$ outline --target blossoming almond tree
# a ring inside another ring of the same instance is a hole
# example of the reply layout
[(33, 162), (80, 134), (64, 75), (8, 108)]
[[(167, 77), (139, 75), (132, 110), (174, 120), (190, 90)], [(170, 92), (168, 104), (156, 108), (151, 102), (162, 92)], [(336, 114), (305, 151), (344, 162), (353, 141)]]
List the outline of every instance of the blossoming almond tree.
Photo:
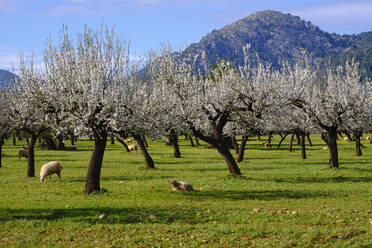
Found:
[(125, 44), (126, 43), (116, 37), (114, 31), (106, 28), (101, 28), (100, 32), (95, 32), (86, 28), (84, 33), (77, 36), (76, 45), (68, 33), (67, 27), (64, 27), (61, 33), (61, 38), (59, 46), (54, 46), (50, 40), (46, 57), (49, 73), (58, 86), (55, 90), (55, 96), (63, 106), (64, 111), (69, 114), (69, 120), (76, 129), (76, 130), (89, 128), (93, 135), (95, 143), (88, 169), (85, 186), (85, 193), (90, 193), (101, 190), (100, 183), (100, 177), (103, 158), (108, 134), (111, 130), (110, 124), (113, 117), (119, 93), (118, 86), (126, 75), (124, 71), (129, 62), (129, 58)]
[(345, 67), (339, 67), (335, 70), (328, 68), (326, 73), (322, 74), (317, 70), (309, 65), (304, 65), (297, 64), (294, 69), (287, 74), (291, 79), (286, 81), (288, 88), (291, 92), (290, 103), (303, 112), (312, 122), (320, 127), (326, 134), (324, 139), (328, 146), (330, 154), (330, 167), (339, 168), (337, 141), (337, 131), (344, 128), (348, 125), (354, 125), (356, 122), (346, 116), (354, 109), (361, 108), (360, 104), (363, 104), (358, 96), (362, 96), (371, 93), (365, 92), (365, 87), (361, 87), (360, 76), (357, 65), (353, 62)]
[(35, 170), (34, 149), (38, 136), (49, 128), (48, 123), (48, 114), (50, 110), (48, 104), (45, 104), (47, 96), (45, 89), (45, 78), (43, 74), (35, 68), (32, 58), (27, 63), (22, 55), (20, 56), (20, 67), (19, 69), (20, 77), (16, 79), (14, 85), (9, 90), (7, 99), (9, 102), (9, 106), (8, 111), (12, 127), (16, 130), (23, 131), (29, 134), (31, 138), (28, 148), (28, 162), (27, 177), (35, 177)]
[(11, 132), (12, 128), (10, 124), (10, 117), (8, 113), (9, 107), (9, 102), (8, 102), (4, 93), (0, 91), (0, 169), (2, 166), (2, 146), (3, 146), (6, 135), (7, 135)]
[(193, 60), (189, 58), (181, 60), (168, 51), (161, 55), (157, 65), (155, 65), (159, 72), (157, 77), (153, 80), (156, 88), (163, 90), (162, 98), (163, 104), (167, 104), (167, 108), (174, 109), (177, 116), (173, 115), (173, 118), (177, 118), (178, 122), (185, 126), (192, 131), (194, 135), (206, 142), (214, 145), (225, 161), (229, 169), (230, 173), (240, 175), (240, 170), (227, 145), (224, 140), (224, 127), (230, 120), (236, 99), (236, 94), (229, 86), (239, 80), (239, 73), (227, 63), (221, 63), (214, 69), (205, 74), (207, 76), (199, 76), (195, 73)]

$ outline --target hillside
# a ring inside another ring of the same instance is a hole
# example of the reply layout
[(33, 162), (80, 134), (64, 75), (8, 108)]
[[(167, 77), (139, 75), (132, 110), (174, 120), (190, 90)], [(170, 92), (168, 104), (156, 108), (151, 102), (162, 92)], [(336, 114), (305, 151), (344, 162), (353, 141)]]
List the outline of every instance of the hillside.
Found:
[(5, 85), (12, 82), (14, 79), (14, 77), (17, 77), (14, 73), (10, 72), (9, 71), (0, 69), (0, 89), (4, 88)]
[(371, 32), (357, 35), (345, 35), (331, 34), (321, 30), (316, 26), (296, 16), (275, 11), (268, 10), (255, 13), (247, 17), (237, 21), (218, 30), (214, 30), (202, 38), (199, 43), (192, 44), (185, 51), (191, 50), (200, 55), (198, 61), (199, 65), (206, 64), (215, 64), (217, 60), (222, 59), (233, 61), (238, 64), (243, 63), (243, 52), (242, 47), (249, 43), (251, 45), (250, 52), (251, 60), (255, 60), (257, 54), (262, 61), (268, 62), (276, 66), (281, 59), (292, 61), (302, 58), (304, 50), (316, 59), (333, 58), (340, 62), (342, 57), (349, 57), (356, 56), (368, 66), (370, 66), (371, 55), (370, 51), (372, 47)]

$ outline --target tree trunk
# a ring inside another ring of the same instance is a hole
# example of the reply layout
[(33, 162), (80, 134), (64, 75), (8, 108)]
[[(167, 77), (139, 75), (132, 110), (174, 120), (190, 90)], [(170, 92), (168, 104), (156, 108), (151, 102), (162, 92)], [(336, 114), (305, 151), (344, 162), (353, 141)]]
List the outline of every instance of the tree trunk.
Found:
[(301, 143), (301, 153), (302, 159), (306, 159), (306, 150), (305, 143), (306, 135), (305, 133), (301, 133), (300, 137), (301, 141), (300, 139)]
[(354, 135), (356, 142), (356, 156), (361, 156), (362, 154), (361, 147), (361, 143), (360, 139), (362, 135), (362, 134), (363, 133), (358, 131), (354, 133)]
[(12, 138), (13, 142), (13, 146), (16, 146), (16, 137), (14, 135)]
[(237, 142), (235, 137), (232, 138), (232, 143), (235, 150), (235, 153), (238, 154), (239, 154), (240, 150), (239, 152), (239, 146)]
[(179, 148), (178, 140), (178, 136), (172, 129), (170, 136), (171, 141), (174, 148), (174, 157), (176, 158), (180, 158), (181, 156), (181, 154)]
[(114, 145), (115, 144), (114, 140), (114, 136), (110, 136), (110, 141), (111, 145)]
[(125, 148), (127, 152), (131, 152), (130, 151), (127, 144), (126, 145), (125, 141), (117, 137), (116, 138)]
[(294, 136), (296, 136), (297, 145), (300, 145), (301, 143), (300, 135), (298, 133)]
[(310, 146), (311, 148), (313, 145), (310, 138), (310, 133), (307, 133), (306, 136)]
[(144, 135), (142, 136), (145, 147), (148, 148), (149, 146), (147, 142), (146, 137)]
[(0, 138), (0, 169), (2, 166), (2, 147), (4, 143), (4, 137), (3, 134)]
[(248, 136), (243, 136), (242, 138), (242, 142), (239, 150), (239, 154), (237, 160), (237, 162), (242, 162), (244, 158), (245, 148), (248, 138)]
[(217, 144), (214, 144), (218, 151), (223, 157), (225, 161), (228, 166), (229, 170), (231, 174), (241, 175), (240, 169), (239, 168), (237, 164), (228, 147), (226, 147), (226, 146), (223, 141)]
[(328, 146), (330, 153), (330, 159), (329, 163), (331, 168), (339, 168), (338, 156), (337, 139), (337, 127), (329, 127), (327, 131), (328, 141)]
[(145, 160), (146, 166), (148, 169), (152, 169), (155, 168), (154, 163), (146, 148), (144, 144), (143, 138), (140, 136), (133, 135), (133, 137), (136, 141), (140, 148)]
[(195, 141), (198, 146), (200, 146), (200, 144), (198, 139), (195, 135)]
[(272, 133), (269, 133), (268, 138), (268, 143), (271, 144), (272, 137), (273, 137)]
[(61, 134), (57, 136), (58, 142), (58, 150), (64, 150), (65, 149), (64, 140), (63, 142), (63, 137)]
[(259, 135), (257, 135), (258, 141), (261, 141), (261, 136)]
[(101, 190), (100, 185), (100, 178), (102, 163), (107, 140), (107, 134), (106, 132), (102, 132), (99, 134), (94, 134), (94, 148), (89, 165), (85, 186), (85, 191), (88, 195), (89, 194), (95, 191), (99, 191)]
[(349, 141), (353, 141), (355, 139), (353, 139), (348, 131), (346, 131), (344, 132), (347, 137), (349, 140)]
[(285, 135), (281, 137), (281, 139), (277, 146), (278, 150), (280, 148), (281, 144), (285, 139), (288, 135), (288, 133), (285, 133)]
[(27, 177), (35, 177), (35, 168), (34, 151), (34, 147), (36, 143), (37, 140), (37, 136), (33, 134), (31, 136), (31, 140), (28, 146), (28, 164), (27, 173)]
[(294, 133), (291, 137), (290, 141), (289, 150), (291, 153), (293, 150), (293, 143), (295, 134)]
[(188, 137), (190, 141), (191, 146), (194, 147), (194, 143), (191, 135), (188, 135)]
[(72, 134), (71, 137), (71, 145), (74, 146), (75, 144), (75, 135)]

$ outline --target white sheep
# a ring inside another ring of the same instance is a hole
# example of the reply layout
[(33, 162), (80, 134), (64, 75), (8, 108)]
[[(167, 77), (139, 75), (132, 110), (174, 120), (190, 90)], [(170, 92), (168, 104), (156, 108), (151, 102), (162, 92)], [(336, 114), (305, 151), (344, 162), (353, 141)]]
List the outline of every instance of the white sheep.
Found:
[(343, 137), (345, 138), (343, 139), (345, 142), (349, 142), (351, 140), (347, 137)]
[(371, 136), (367, 136), (366, 139), (367, 140), (371, 140)]
[(137, 150), (137, 146), (134, 144), (130, 145), (129, 144), (128, 149), (131, 151)]
[(271, 143), (264, 143), (264, 147), (271, 147)]
[(175, 190), (180, 191), (190, 191), (194, 190), (191, 184), (186, 182), (179, 182), (174, 179), (172, 179), (170, 183), (172, 184), (172, 190), (177, 191)]
[(58, 177), (61, 182), (61, 171), (62, 167), (58, 161), (52, 161), (48, 163), (43, 165), (42, 166), (40, 170), (40, 182), (41, 182), (45, 181), (47, 176), (51, 177), (52, 174), (57, 174)]
[(124, 140), (126, 143), (131, 143), (132, 142), (132, 138), (128, 138)]

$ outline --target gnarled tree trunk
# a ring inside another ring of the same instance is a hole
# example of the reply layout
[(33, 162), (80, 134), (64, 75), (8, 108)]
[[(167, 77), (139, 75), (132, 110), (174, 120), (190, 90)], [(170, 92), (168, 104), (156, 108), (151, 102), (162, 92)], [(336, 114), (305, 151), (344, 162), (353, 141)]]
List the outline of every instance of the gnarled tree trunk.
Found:
[(339, 168), (338, 156), (337, 139), (337, 127), (332, 126), (328, 128), (327, 133), (328, 146), (330, 154), (330, 159), (329, 163), (331, 168)]
[(237, 162), (242, 162), (244, 158), (245, 148), (246, 144), (248, 140), (248, 136), (243, 136), (242, 138), (242, 142), (239, 150), (239, 154), (237, 160)]
[(239, 154), (239, 146), (237, 142), (235, 137), (232, 138), (232, 143), (235, 150), (235, 153), (238, 154)]
[(155, 168), (154, 163), (144, 144), (143, 138), (141, 136), (133, 135), (133, 137), (136, 141), (140, 148), (143, 156), (144, 156), (146, 167), (149, 169), (153, 169)]
[(290, 133), (285, 133), (285, 135), (281, 137), (281, 139), (278, 144), (277, 147), (279, 149), (282, 143), (288, 135)]
[(307, 133), (306, 136), (310, 146), (311, 148), (313, 145), (311, 141), (310, 134), (311, 133)]
[(361, 146), (361, 140), (362, 132), (358, 131), (356, 132), (354, 132), (354, 136), (356, 143), (356, 156), (360, 156), (362, 155)]
[(103, 159), (105, 149), (107, 140), (107, 134), (104, 130), (103, 132), (97, 133), (94, 134), (94, 148), (89, 165), (88, 170), (85, 186), (85, 191), (88, 195), (89, 194), (95, 191), (99, 191), (101, 190), (100, 183), (100, 177)]
[(289, 147), (289, 151), (292, 152), (293, 150), (293, 143), (295, 134), (294, 133), (291, 137)]
[(174, 149), (174, 157), (176, 158), (180, 158), (181, 156), (181, 154), (179, 148), (178, 139), (178, 135), (172, 130), (170, 134), (170, 138)]
[(28, 164), (27, 173), (27, 177), (35, 177), (35, 166), (34, 153), (34, 149), (37, 139), (37, 135), (33, 134), (31, 134), (31, 141), (29, 142), (28, 149)]
[(300, 135), (301, 147), (301, 153), (302, 159), (306, 159), (306, 150), (305, 141), (306, 135), (303, 131)]
[(241, 175), (241, 172), (237, 164), (230, 151), (228, 147), (222, 143), (215, 143), (214, 145), (220, 154), (221, 154), (225, 161), (228, 166), (230, 173), (234, 174)]
[(188, 135), (188, 137), (190, 141), (191, 146), (194, 147), (194, 143), (191, 135)]

